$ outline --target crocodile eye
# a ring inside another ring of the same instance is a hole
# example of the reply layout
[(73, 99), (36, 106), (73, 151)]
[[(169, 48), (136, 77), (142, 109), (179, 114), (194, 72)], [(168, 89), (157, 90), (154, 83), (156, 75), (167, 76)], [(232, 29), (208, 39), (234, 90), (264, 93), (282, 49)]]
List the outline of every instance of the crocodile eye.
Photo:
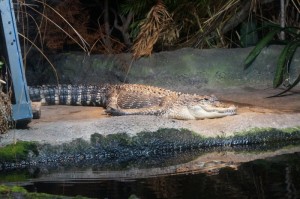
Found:
[(202, 100), (207, 101), (210, 99), (208, 97), (204, 97), (203, 99), (202, 97)]

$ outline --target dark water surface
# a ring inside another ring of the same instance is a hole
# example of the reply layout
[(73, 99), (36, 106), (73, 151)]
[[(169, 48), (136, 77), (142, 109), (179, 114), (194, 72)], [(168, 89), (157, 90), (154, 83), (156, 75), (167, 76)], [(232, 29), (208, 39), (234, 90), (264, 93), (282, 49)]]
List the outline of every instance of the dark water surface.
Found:
[[(21, 185), (31, 192), (39, 192), (70, 196), (80, 195), (93, 198), (143, 198), (147, 199), (164, 198), (300, 198), (300, 146), (288, 146), (280, 149), (272, 150), (269, 149), (262, 152), (242, 150), (243, 151), (212, 151), (195, 157), (195, 153), (190, 155), (190, 153), (174, 155), (170, 157), (160, 158), (161, 167), (157, 167), (158, 162), (149, 164), (150, 160), (145, 166), (131, 164), (123, 165), (123, 169), (96, 165), (80, 167), (60, 168), (31, 168), (27, 171), (15, 171), (8, 177), (1, 177), (0, 183)], [(192, 156), (193, 160), (188, 162), (180, 162), (175, 165), (174, 159), (182, 160), (182, 156)]]

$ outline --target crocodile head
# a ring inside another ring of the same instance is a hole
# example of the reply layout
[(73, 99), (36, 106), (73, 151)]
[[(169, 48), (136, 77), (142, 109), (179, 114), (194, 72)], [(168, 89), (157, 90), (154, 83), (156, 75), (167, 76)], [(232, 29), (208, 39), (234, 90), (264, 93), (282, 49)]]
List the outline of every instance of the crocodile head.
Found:
[(179, 101), (181, 101), (180, 106), (174, 106), (168, 114), (168, 117), (171, 117), (177, 119), (181, 119), (186, 120), (195, 119), (218, 118), (227, 116), (234, 115), (236, 114), (237, 108), (233, 105), (229, 105), (222, 103), (214, 96), (201, 96), (193, 95), (195, 96), (188, 95), (190, 96), (185, 96)]
[(192, 116), (193, 115), (195, 119), (215, 118), (225, 117), (226, 116), (235, 115), (236, 113), (237, 108), (233, 105), (227, 105), (218, 101), (215, 97), (209, 97), (211, 98), (206, 98), (202, 100), (195, 103), (191, 103), (191, 104), (187, 106), (187, 107)]

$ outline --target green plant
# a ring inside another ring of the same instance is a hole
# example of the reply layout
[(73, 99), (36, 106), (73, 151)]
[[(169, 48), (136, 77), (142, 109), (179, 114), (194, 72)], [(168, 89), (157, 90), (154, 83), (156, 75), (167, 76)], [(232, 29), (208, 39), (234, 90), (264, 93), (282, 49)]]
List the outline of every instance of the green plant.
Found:
[[(260, 53), (262, 49), (271, 43), (276, 35), (283, 31), (286, 33), (287, 39), (281, 42), (285, 44), (284, 48), (281, 52), (278, 59), (276, 67), (275, 74), (273, 81), (273, 87), (276, 88), (283, 84), (284, 80), (288, 78), (290, 66), (293, 56), (300, 45), (300, 28), (296, 27), (291, 27), (281, 28), (278, 26), (273, 26), (269, 32), (264, 38), (260, 40), (244, 61), (245, 70), (247, 69)], [(292, 83), (283, 91), (275, 95), (269, 97), (274, 97), (279, 96), (287, 92), (296, 86), (300, 81), (300, 73), (296, 79), (293, 83)]]

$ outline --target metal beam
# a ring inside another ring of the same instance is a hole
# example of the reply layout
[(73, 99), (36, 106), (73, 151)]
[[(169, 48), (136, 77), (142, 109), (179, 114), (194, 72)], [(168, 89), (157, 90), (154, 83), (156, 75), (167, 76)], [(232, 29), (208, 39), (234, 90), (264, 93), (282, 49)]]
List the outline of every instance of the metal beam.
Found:
[(26, 120), (30, 121), (32, 117), (32, 111), (30, 99), (28, 94), (27, 83), (26, 81), (21, 52), (16, 23), (12, 0), (0, 0), (0, 7), (2, 27), (7, 55), (6, 60), (7, 65), (10, 69), (11, 77), (15, 99), (15, 104), (13, 104), (13, 120), (17, 121), (22, 120)]

